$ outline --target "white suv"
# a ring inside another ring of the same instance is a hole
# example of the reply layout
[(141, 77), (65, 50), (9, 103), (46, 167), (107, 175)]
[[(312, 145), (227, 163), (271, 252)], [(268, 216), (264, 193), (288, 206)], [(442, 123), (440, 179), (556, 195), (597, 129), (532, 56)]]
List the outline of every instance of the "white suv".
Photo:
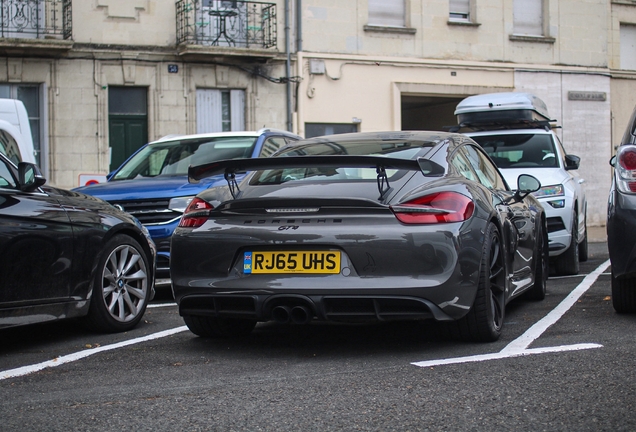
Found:
[(586, 221), (587, 204), (584, 190), (582, 186), (583, 180), (575, 170), (578, 169), (580, 159), (576, 156), (567, 154), (557, 136), (551, 130), (539, 129), (508, 129), (464, 133), (482, 146), (499, 168), (509, 185), (516, 185), (519, 174), (531, 174), (541, 181), (542, 188), (534, 194), (543, 205), (547, 219), (550, 256), (557, 274), (577, 274), (579, 270), (579, 261), (586, 261), (588, 256)]
[(482, 146), (498, 167), (509, 185), (516, 185), (519, 174), (531, 174), (541, 182), (542, 187), (535, 195), (543, 205), (547, 219), (550, 257), (556, 273), (563, 275), (579, 274), (579, 261), (586, 261), (588, 257), (586, 218), (587, 203), (582, 185), (584, 181), (576, 171), (579, 167), (580, 157), (567, 154), (557, 135), (552, 130), (551, 121), (544, 101), (529, 93), (508, 92), (477, 95), (469, 97), (459, 103), (455, 112), (458, 118), (459, 130)]

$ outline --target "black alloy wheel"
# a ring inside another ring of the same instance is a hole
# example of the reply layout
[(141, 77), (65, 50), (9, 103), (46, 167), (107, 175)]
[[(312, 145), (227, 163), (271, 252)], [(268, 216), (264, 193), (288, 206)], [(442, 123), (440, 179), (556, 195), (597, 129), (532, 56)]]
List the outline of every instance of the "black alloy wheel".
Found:
[(494, 223), (490, 222), (485, 230), (478, 286), (473, 306), (466, 316), (454, 323), (454, 332), (461, 340), (480, 342), (489, 342), (496, 341), (500, 337), (504, 321), (505, 309), (505, 296), (506, 276), (504, 251), (499, 230)]

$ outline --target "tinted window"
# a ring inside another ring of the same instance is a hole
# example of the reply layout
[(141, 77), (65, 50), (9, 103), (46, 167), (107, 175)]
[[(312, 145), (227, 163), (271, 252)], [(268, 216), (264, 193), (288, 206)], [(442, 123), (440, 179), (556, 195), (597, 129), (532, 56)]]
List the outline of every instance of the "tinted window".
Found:
[(12, 135), (3, 130), (0, 130), (0, 152), (7, 156), (10, 160), (16, 164), (22, 160), (20, 151), (17, 143)]
[(319, 123), (305, 123), (305, 137), (308, 138), (316, 137), (326, 135), (340, 134), (357, 132), (358, 128), (356, 124), (341, 124)]
[[(324, 155), (372, 155), (403, 159), (413, 159), (426, 148), (432, 147), (435, 143), (395, 140), (361, 141), (349, 140), (345, 142), (337, 142), (334, 137), (334, 141), (324, 141), (294, 146), (277, 155), (279, 157), (311, 155), (315, 156)], [(377, 174), (375, 168), (344, 168), (336, 166), (332, 168), (290, 168), (260, 171), (252, 179), (250, 184), (267, 184), (278, 183), (295, 180), (377, 180)], [(394, 180), (403, 176), (404, 171), (392, 170), (385, 171), (390, 180)]]
[(8, 188), (6, 187), (14, 188), (16, 187), (16, 183), (11, 171), (7, 163), (2, 159), (0, 159), (0, 188)]
[(264, 141), (259, 157), (268, 157), (281, 148), (287, 144), (286, 139), (282, 137), (271, 137)]
[(506, 190), (505, 181), (501, 177), (497, 169), (487, 158), (483, 153), (472, 146), (467, 146), (463, 148), (466, 153), (469, 162), (473, 168), (478, 178), (479, 182), (490, 189)]
[(462, 151), (456, 152), (451, 161), (451, 165), (456, 169), (459, 174), (469, 180), (474, 181), (478, 181), (477, 178), (467, 157)]

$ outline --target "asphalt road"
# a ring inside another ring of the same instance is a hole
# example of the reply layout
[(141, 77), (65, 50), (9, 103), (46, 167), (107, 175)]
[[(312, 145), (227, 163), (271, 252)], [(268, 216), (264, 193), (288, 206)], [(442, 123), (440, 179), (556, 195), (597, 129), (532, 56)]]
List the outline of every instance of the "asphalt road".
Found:
[(354, 430), (445, 431), (636, 430), (635, 334), (636, 315), (617, 315), (611, 305), (606, 243), (590, 243), (590, 261), (582, 263), (580, 276), (548, 279), (548, 296), (543, 302), (517, 301), (509, 305), (502, 339), (485, 345), (447, 340), (433, 323), (350, 326), (319, 325), (301, 326), (259, 325), (249, 338), (233, 341), (205, 340), (187, 331), (168, 295), (156, 299), (139, 328), (121, 335), (90, 334), (73, 321), (0, 331), (0, 387), (4, 396), (0, 409), (0, 430), (95, 431), (126, 430), (311, 431)]

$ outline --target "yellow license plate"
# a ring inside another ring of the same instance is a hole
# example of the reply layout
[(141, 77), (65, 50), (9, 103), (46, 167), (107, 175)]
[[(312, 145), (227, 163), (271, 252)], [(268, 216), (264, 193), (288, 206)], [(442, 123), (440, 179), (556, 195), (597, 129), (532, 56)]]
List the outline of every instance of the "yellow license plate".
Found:
[(340, 268), (341, 258), (340, 251), (299, 251), (265, 252), (260, 251), (256, 252), (244, 252), (244, 273), (249, 274), (276, 273), (336, 274), (340, 272)]

